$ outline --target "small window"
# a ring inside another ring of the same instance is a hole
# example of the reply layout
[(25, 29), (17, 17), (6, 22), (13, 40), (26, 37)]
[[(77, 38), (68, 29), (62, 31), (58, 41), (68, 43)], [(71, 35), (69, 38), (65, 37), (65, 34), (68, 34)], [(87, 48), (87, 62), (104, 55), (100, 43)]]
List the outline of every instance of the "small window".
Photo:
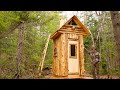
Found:
[(75, 45), (71, 45), (71, 56), (75, 56)]
[(77, 25), (74, 20), (72, 20), (67, 24), (70, 25)]
[(70, 47), (70, 58), (77, 58), (77, 53), (76, 50), (77, 52), (76, 48), (77, 49), (75, 44), (71, 44)]

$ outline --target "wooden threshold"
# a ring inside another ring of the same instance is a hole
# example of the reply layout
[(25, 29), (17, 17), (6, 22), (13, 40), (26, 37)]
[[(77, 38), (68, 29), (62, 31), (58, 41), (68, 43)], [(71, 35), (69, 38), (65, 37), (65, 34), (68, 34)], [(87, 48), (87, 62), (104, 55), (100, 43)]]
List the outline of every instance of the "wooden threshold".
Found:
[(77, 75), (69, 75), (67, 76), (61, 77), (59, 76), (55, 77), (57, 76), (52, 76), (48, 79), (94, 79), (91, 77), (84, 77)]

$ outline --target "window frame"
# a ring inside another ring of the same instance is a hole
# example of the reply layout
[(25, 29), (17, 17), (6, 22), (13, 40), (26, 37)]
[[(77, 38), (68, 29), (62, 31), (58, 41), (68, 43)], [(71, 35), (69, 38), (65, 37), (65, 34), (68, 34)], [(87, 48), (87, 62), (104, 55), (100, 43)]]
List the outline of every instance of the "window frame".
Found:
[[(69, 58), (77, 59), (77, 44), (69, 44)], [(75, 56), (71, 56), (71, 45), (75, 45)]]

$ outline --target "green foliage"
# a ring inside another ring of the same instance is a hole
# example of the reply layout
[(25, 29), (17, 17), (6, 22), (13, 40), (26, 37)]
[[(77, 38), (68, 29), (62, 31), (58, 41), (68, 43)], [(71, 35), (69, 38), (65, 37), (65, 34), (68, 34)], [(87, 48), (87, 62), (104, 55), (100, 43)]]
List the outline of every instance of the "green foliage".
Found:
[[(60, 21), (59, 13), (62, 13), (58, 11), (0, 11), (0, 36), (3, 35), (7, 34), (7, 35), (0, 39), (0, 78), (14, 78), (14, 76), (16, 72), (16, 58), (18, 47), (18, 32), (19, 28), (12, 28), (19, 22), (20, 22), (24, 23), (25, 27), (24, 32), (23, 48), (22, 53), (22, 61), (20, 66), (22, 78), (35, 78), (39, 62), (41, 61), (41, 59), (48, 35), (51, 34), (57, 30), (59, 26), (59, 19)], [(119, 73), (118, 68), (117, 58), (116, 45), (114, 40), (114, 36), (112, 30), (110, 16), (108, 12), (104, 12), (101, 17), (102, 18), (106, 19), (102, 22), (103, 24), (103, 30), (100, 34), (100, 43), (97, 42), (97, 49), (99, 52), (101, 48), (101, 55), (100, 70), (100, 74), (117, 74)], [(96, 38), (99, 26), (98, 26), (100, 22), (95, 18), (97, 17), (93, 15), (96, 14), (92, 12), (88, 12), (87, 16), (88, 18), (86, 22), (86, 24), (93, 34), (96, 40)], [(52, 40), (50, 40), (49, 43), (45, 59), (44, 66), (45, 67), (51, 67), (52, 64), (53, 44)], [(87, 71), (91, 71), (91, 58), (89, 54), (85, 51), (85, 68)], [(90, 35), (84, 39), (84, 45), (89, 51), (92, 44), (92, 41)], [(14, 29), (13, 32), (7, 33), (12, 29)], [(102, 16), (106, 15), (103, 18)]]
[[(96, 38), (98, 26), (98, 22), (94, 16), (92, 15), (93, 13), (91, 11), (90, 16), (88, 13), (88, 16), (87, 14), (88, 18), (86, 22), (86, 26), (90, 28), (89, 29), (93, 35), (94, 39)], [(91, 36), (90, 35), (86, 37), (84, 41), (85, 47), (89, 49), (90, 49), (90, 47), (92, 44)]]
[(105, 61), (101, 61), (101, 63), (100, 63), (102, 68), (101, 69), (101, 74), (108, 74), (107, 66), (107, 62)]
[[(88, 26), (94, 37), (94, 39), (96, 39), (97, 33), (99, 29), (103, 28), (103, 29), (100, 33), (100, 44), (98, 40), (97, 42), (97, 47), (96, 47), (98, 52), (100, 52), (101, 49), (101, 55), (100, 70), (100, 74), (114, 74), (115, 72), (118, 73), (117, 70), (118, 70), (118, 66), (116, 65), (117, 59), (116, 44), (115, 45), (114, 35), (112, 31), (112, 27), (110, 26), (112, 26), (110, 17), (109, 12), (102, 12), (102, 14), (100, 18), (101, 18), (101, 20), (97, 20), (95, 16), (94, 18), (94, 13), (90, 12), (90, 15), (89, 13), (88, 18), (86, 24)], [(90, 49), (92, 44), (91, 37), (89, 36), (84, 39), (85, 49), (86, 47), (89, 51)], [(88, 53), (86, 52), (85, 52), (86, 55), (85, 56), (86, 70), (90, 71), (91, 70), (90, 63), (91, 65), (90, 61), (91, 59), (92, 58), (88, 57)], [(100, 25), (102, 24), (103, 26), (101, 27)], [(104, 23), (103, 21), (104, 18)]]
[(0, 11), (0, 33), (4, 31), (7, 31), (11, 25), (15, 22), (19, 21), (19, 17), (20, 18), (15, 11)]
[[(14, 24), (20, 21), (21, 22), (25, 22), (24, 38), (23, 43), (22, 57), (22, 61), (20, 67), (22, 77), (20, 78), (35, 78), (35, 77), (39, 62), (40, 62), (41, 58), (46, 42), (47, 38), (48, 38), (48, 34), (52, 33), (56, 30), (57, 30), (59, 23), (59, 12), (55, 11), (1, 11), (0, 14), (0, 35), (6, 33), (4, 32), (9, 32), (9, 30), (12, 26), (13, 28), (13, 22)], [(14, 78), (14, 76), (16, 72), (16, 56), (17, 52), (18, 36), (18, 30), (20, 29), (15, 29), (15, 31), (10, 33), (5, 37), (1, 39), (0, 40), (0, 69), (1, 75), (0, 73), (0, 78)], [(45, 66), (49, 65), (51, 68), (52, 58), (52, 40), (50, 40), (45, 60)], [(37, 28), (39, 25), (40, 29)]]

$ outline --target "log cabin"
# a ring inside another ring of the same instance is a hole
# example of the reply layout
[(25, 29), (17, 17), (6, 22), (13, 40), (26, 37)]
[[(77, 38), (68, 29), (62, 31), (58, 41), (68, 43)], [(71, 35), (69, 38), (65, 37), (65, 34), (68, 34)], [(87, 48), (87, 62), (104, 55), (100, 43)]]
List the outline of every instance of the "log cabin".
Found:
[[(63, 77), (67, 77), (69, 75), (76, 75), (83, 76), (85, 71), (84, 64), (84, 45), (83, 40), (86, 36), (90, 34), (90, 30), (89, 29), (88, 30), (86, 26), (82, 24), (78, 18), (75, 15), (72, 17), (57, 30), (52, 34), (50, 38), (53, 40), (53, 59), (52, 70), (53, 76)], [(63, 21), (62, 22), (63, 24)]]

